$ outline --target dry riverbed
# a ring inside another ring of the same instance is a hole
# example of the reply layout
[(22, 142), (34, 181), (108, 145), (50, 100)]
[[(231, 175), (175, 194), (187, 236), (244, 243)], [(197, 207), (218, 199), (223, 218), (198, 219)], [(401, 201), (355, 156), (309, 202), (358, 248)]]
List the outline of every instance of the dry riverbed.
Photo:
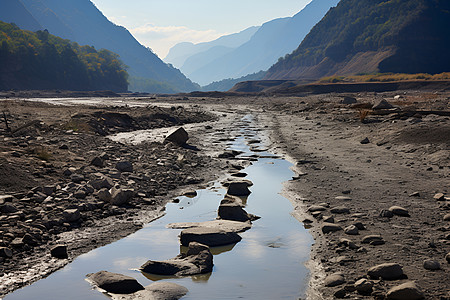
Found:
[[(449, 111), (449, 93), (414, 92), (408, 91), (377, 94), (329, 94), (300, 97), (269, 97), (261, 96), (216, 98), (171, 98), (132, 100), (144, 103), (140, 108), (77, 105), (69, 107), (17, 100), (2, 102), (12, 133), (6, 131), (4, 122), (0, 126), (0, 194), (13, 196), (1, 199), (0, 237), (2, 284), (0, 295), (47, 275), (80, 254), (129, 234), (163, 213), (164, 204), (185, 191), (196, 188), (234, 169), (236, 161), (218, 157), (233, 136), (233, 123), (247, 113), (253, 114), (272, 151), (283, 155), (294, 163), (298, 175), (286, 184), (284, 192), (293, 203), (295, 216), (309, 226), (316, 242), (312, 249), (310, 266), (312, 274), (309, 295), (311, 299), (331, 299), (336, 296), (357, 299), (383, 298), (391, 288), (412, 280), (427, 299), (450, 299), (449, 267), (450, 235), (449, 215), (450, 121), (445, 112)], [(155, 130), (156, 140), (134, 146), (115, 142), (104, 136), (122, 132), (182, 125), (191, 123), (189, 130), (191, 147), (184, 148), (162, 142), (164, 133)], [(394, 281), (367, 274), (371, 267), (385, 263), (400, 264), (402, 272)], [(132, 188), (133, 196), (121, 205), (113, 205), (104, 191), (112, 185), (125, 191)], [(68, 245), (69, 260), (52, 259), (49, 249), (58, 244)], [(384, 99), (394, 106), (372, 110), (371, 105)]]

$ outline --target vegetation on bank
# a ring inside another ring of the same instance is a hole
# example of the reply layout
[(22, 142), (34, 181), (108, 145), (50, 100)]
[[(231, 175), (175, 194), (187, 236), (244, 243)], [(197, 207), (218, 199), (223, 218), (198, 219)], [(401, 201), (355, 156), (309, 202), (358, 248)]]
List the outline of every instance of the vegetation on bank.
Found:
[(349, 76), (334, 76), (324, 77), (319, 80), (320, 83), (341, 83), (362, 82), (388, 82), (399, 81), (422, 80), (436, 81), (439, 80), (450, 80), (450, 72), (446, 72), (438, 74), (433, 74), (422, 73), (416, 74), (394, 73), (386, 73), (368, 74), (364, 74)]
[(0, 90), (17, 89), (55, 89), (78, 90), (111, 90), (117, 92), (128, 91), (128, 74), (118, 55), (110, 51), (103, 49), (98, 51), (92, 46), (81, 46), (76, 43), (54, 36), (45, 31), (34, 32), (22, 30), (14, 24), (0, 22)]

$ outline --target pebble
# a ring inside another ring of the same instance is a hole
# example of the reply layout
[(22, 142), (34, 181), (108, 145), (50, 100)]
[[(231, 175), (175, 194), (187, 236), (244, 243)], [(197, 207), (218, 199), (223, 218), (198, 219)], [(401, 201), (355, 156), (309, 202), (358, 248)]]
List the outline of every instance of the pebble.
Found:
[(352, 201), (352, 198), (345, 196), (338, 196), (334, 198), (337, 200), (346, 201)]
[(340, 273), (334, 273), (336, 274), (332, 274), (326, 277), (324, 281), (324, 285), (327, 287), (333, 287), (344, 284), (345, 283), (345, 279), (343, 275)]
[(332, 212), (330, 213), (341, 214), (345, 214), (350, 213), (350, 211), (347, 207), (341, 206), (337, 207), (335, 207), (330, 210)]
[(446, 214), (443, 219), (445, 221), (450, 221), (450, 214)]
[(362, 144), (369, 144), (370, 143), (370, 139), (369, 141), (368, 137), (365, 138), (359, 142)]
[(440, 263), (438, 261), (432, 260), (425, 260), (423, 264), (423, 267), (428, 270), (437, 270), (441, 269)]
[(388, 280), (394, 280), (403, 278), (404, 275), (402, 266), (396, 263), (384, 263), (386, 264), (381, 264), (373, 267), (369, 269), (368, 274), (371, 278), (376, 279), (380, 278)]
[(410, 216), (408, 212), (409, 211), (404, 208), (399, 206), (393, 206), (389, 208), (389, 212), (390, 211), (395, 215), (401, 216), (408, 217)]
[(344, 229), (344, 233), (350, 235), (357, 235), (359, 234), (359, 230), (355, 225), (351, 225), (349, 226)]
[(441, 201), (445, 200), (445, 195), (442, 193), (438, 193), (434, 195), (433, 199), (438, 200), (436, 201)]
[(323, 223), (321, 228), (322, 232), (326, 234), (327, 233), (334, 232), (342, 230), (342, 228), (338, 225), (336, 225), (332, 223)]
[(423, 294), (418, 288), (415, 283), (410, 281), (394, 287), (390, 289), (386, 295), (386, 299), (389, 300), (415, 300), (424, 299), (424, 295)]
[(354, 286), (357, 292), (363, 295), (368, 295), (372, 293), (374, 283), (371, 281), (365, 278), (362, 278), (355, 282)]

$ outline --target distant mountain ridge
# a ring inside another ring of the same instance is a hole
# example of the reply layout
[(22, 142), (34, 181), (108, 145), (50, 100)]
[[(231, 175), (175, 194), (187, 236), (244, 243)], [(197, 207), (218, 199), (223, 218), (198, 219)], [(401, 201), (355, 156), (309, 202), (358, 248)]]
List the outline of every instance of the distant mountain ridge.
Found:
[[(18, 7), (21, 3), (39, 24), (41, 28), (48, 29), (50, 33), (54, 34), (63, 38), (73, 40), (80, 44), (92, 45), (98, 49), (107, 49), (119, 54), (123, 62), (129, 67), (128, 71), (131, 76), (131, 80), (136, 77), (149, 79), (153, 82), (161, 82), (165, 86), (170, 86), (170, 91), (188, 92), (200, 88), (187, 78), (178, 70), (166, 64), (149, 49), (143, 46), (123, 27), (114, 24), (105, 17), (90, 0), (63, 1), (59, 0), (1, 0), (13, 3)], [(17, 24), (24, 29), (35, 30), (37, 28), (23, 21), (23, 15), (15, 14), (15, 20), (8, 20)], [(164, 90), (153, 90), (150, 86), (148, 92), (167, 92)], [(1, 11), (0, 16), (8, 15), (8, 11)]]
[(198, 64), (198, 68), (186, 67), (190, 59), (187, 59), (185, 65), (180, 68), (190, 79), (203, 85), (229, 78), (237, 78), (261, 71), (266, 70), (279, 60), (278, 59), (295, 50), (303, 39), (311, 29), (326, 13), (329, 9), (337, 4), (340, 0), (313, 0), (302, 10), (292, 17), (282, 18), (277, 19), (264, 23), (250, 39), (250, 40), (233, 50), (227, 52), (226, 49), (222, 49), (224, 55), (214, 59), (207, 63), (202, 65)]
[(383, 72), (408, 73), (438, 73), (450, 71), (450, 57), (447, 50), (450, 46), (450, 1), (442, 0), (342, 0), (335, 9), (330, 10), (327, 14), (311, 31), (295, 51), (281, 60), (269, 69), (265, 79), (269, 80), (313, 78), (336, 75), (348, 75), (360, 73)]

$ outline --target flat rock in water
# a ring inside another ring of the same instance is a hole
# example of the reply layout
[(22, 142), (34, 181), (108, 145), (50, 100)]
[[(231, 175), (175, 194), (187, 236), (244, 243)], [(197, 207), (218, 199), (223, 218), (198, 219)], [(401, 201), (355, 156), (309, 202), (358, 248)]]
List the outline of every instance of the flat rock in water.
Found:
[(145, 289), (142, 285), (137, 282), (137, 280), (131, 277), (116, 273), (112, 273), (107, 271), (102, 271), (92, 274), (88, 274), (87, 277), (91, 282), (100, 288), (108, 292), (116, 294), (130, 294)]
[(326, 234), (327, 233), (334, 232), (342, 230), (342, 229), (343, 228), (338, 225), (331, 223), (323, 223), (321, 228), (322, 232)]
[(135, 293), (127, 295), (111, 295), (113, 300), (177, 300), (182, 298), (188, 293), (188, 289), (180, 285), (170, 282), (163, 282), (159, 281), (145, 287), (145, 290), (139, 291)]
[(412, 282), (407, 282), (400, 285), (394, 287), (389, 290), (386, 296), (386, 300), (417, 300), (424, 299), (424, 295), (423, 294), (418, 288), (415, 283), (411, 281)]
[(224, 203), (219, 206), (218, 211), (218, 216), (220, 219), (227, 220), (243, 222), (252, 221), (255, 217), (247, 213), (243, 208), (243, 207), (236, 203)]
[(240, 181), (238, 182), (232, 182), (229, 184), (227, 193), (228, 195), (239, 196), (246, 196), (250, 195), (251, 191), (248, 188), (249, 185), (248, 182), (244, 181)]
[(234, 232), (228, 232), (221, 229), (211, 228), (203, 228), (189, 228), (182, 231), (180, 235), (180, 241), (183, 246), (188, 246), (190, 242), (196, 242), (212, 247), (221, 246), (235, 243), (239, 242), (242, 238), (238, 234)]
[(181, 254), (176, 257), (175, 258), (163, 261), (154, 261), (150, 260), (145, 263), (140, 269), (142, 272), (159, 275), (170, 276), (188, 276), (212, 272), (213, 264), (213, 257), (208, 246), (195, 242), (189, 243), (189, 248), (186, 254)]
[(178, 223), (172, 223), (167, 225), (168, 228), (176, 229), (199, 228), (211, 228), (215, 230), (222, 230), (228, 232), (243, 232), (251, 228), (251, 223), (247, 222), (242, 222), (226, 220), (216, 220), (212, 221), (202, 222)]
[(368, 274), (371, 278), (376, 279), (380, 278), (388, 280), (393, 280), (400, 279), (404, 277), (402, 266), (396, 263), (384, 263), (386, 264), (381, 264), (373, 267), (369, 269)]
[(343, 275), (338, 273), (339, 274), (333, 274), (326, 277), (324, 281), (324, 285), (327, 287), (334, 287), (345, 283), (345, 279)]
[(405, 209), (405, 208), (398, 206), (393, 206), (389, 208), (389, 212), (390, 211), (395, 215), (401, 216), (408, 217), (410, 216), (408, 210)]
[(189, 136), (185, 129), (182, 127), (179, 128), (171, 133), (166, 137), (165, 141), (170, 142), (177, 145), (181, 146), (186, 144), (189, 138)]

